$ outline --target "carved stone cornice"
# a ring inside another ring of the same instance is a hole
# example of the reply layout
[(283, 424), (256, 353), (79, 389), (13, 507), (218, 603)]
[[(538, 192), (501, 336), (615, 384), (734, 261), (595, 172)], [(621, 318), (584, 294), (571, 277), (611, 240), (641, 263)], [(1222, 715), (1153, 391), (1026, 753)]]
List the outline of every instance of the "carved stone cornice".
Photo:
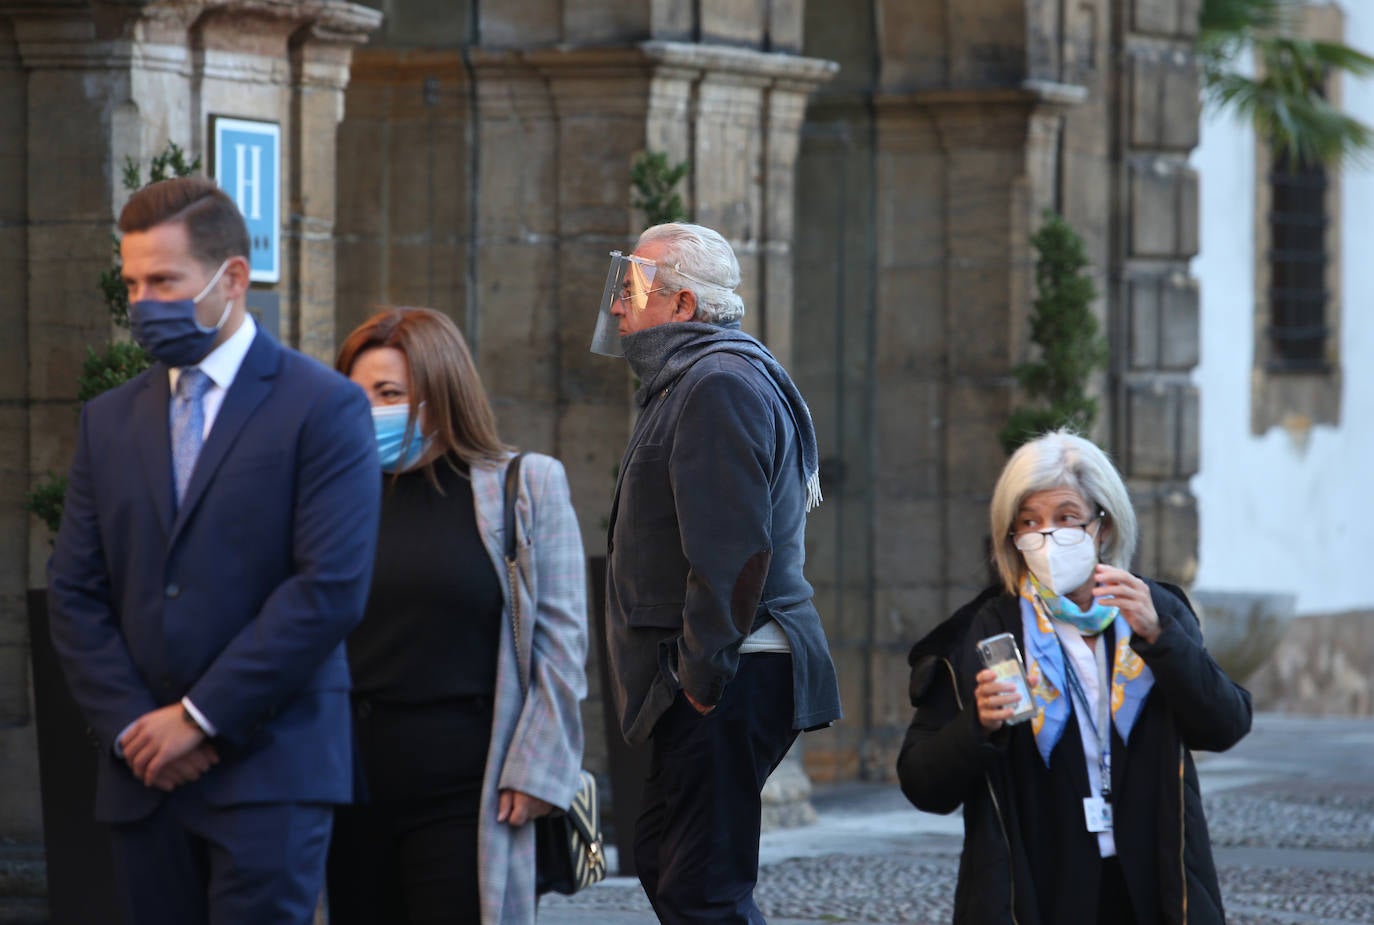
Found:
[(809, 93), (832, 78), (840, 66), (833, 61), (787, 54), (755, 51), (747, 49), (679, 42), (649, 41), (630, 46), (610, 47), (548, 47), (496, 50), (475, 49), (469, 54), (474, 73), (490, 75), (504, 73), (509, 76), (532, 71), (550, 80), (632, 77), (647, 78), (668, 73), (690, 79), (722, 77), (800, 93)]
[(380, 11), (344, 0), (101, 0), (0, 0), (0, 16), (9, 17), (25, 68), (119, 69), (137, 67), (184, 72), (187, 65), (188, 35), (225, 18), (259, 24), (262, 31), (291, 37), (293, 45), (308, 43), (351, 47), (364, 42), (383, 20)]

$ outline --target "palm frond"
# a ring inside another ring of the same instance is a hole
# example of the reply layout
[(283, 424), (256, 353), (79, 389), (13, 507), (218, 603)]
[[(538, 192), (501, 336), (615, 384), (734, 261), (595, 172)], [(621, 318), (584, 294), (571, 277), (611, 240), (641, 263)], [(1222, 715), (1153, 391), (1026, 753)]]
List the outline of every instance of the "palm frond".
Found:
[(1364, 159), (1374, 152), (1374, 129), (1340, 111), (1317, 92), (1294, 93), (1290, 82), (1270, 72), (1258, 80), (1234, 73), (1224, 75), (1208, 89), (1210, 101), (1219, 107), (1231, 110), (1252, 123), (1260, 137), (1268, 139), (1276, 154), (1293, 156), (1301, 160), (1337, 163), (1343, 158)]

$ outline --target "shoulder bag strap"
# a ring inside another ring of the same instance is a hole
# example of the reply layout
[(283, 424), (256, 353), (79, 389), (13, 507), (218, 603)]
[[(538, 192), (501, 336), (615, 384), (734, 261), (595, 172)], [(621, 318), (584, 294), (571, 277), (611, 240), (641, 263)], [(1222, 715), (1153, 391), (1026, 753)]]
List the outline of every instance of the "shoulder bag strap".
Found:
[(520, 465), (524, 454), (518, 453), (509, 461), (506, 471), (504, 487), (504, 555), (510, 592), (514, 649), (522, 694), (527, 694), (528, 683), (520, 663), (520, 604), (516, 504), (519, 488)]

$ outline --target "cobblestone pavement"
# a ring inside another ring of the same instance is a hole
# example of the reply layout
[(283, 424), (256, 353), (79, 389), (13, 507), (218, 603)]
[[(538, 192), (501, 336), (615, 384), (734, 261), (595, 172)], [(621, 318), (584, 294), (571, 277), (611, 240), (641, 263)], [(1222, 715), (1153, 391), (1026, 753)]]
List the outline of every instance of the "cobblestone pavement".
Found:
[[(1228, 754), (1198, 756), (1203, 794), (1230, 925), (1350, 925), (1374, 923), (1374, 720), (1320, 719), (1266, 715), (1257, 717), (1254, 733)], [(820, 789), (814, 801), (820, 818), (815, 826), (764, 835), (757, 901), (773, 925), (830, 922), (942, 925), (950, 920), (961, 833), (959, 817), (934, 817), (912, 811), (894, 786), (869, 784)], [(551, 897), (541, 904), (541, 922), (598, 925), (654, 921), (639, 884), (626, 878), (614, 878), (576, 897)]]

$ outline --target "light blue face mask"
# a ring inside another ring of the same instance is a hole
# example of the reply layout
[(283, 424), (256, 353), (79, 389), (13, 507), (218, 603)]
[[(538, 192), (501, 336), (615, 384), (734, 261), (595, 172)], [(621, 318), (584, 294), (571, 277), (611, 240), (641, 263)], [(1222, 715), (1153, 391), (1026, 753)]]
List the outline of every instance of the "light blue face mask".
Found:
[(404, 471), (414, 466), (429, 448), (430, 440), (418, 434), (418, 424), (407, 437), (407, 427), (409, 415), (409, 404), (402, 404), (372, 407), (374, 427), (382, 469), (388, 472)]

